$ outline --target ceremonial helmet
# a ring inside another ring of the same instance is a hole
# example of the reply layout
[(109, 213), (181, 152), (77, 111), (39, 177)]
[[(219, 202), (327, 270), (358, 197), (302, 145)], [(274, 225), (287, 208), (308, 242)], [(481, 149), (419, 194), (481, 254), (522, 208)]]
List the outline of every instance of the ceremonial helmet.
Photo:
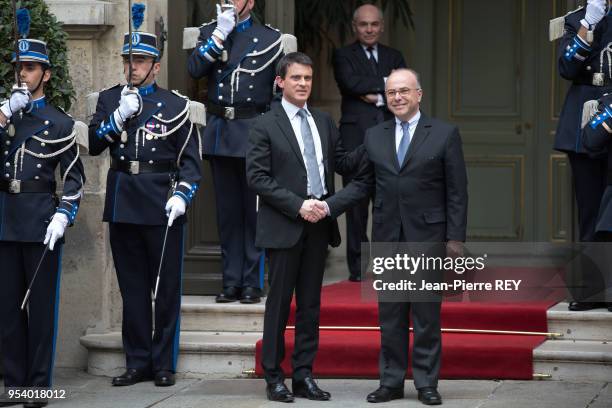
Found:
[[(130, 40), (130, 33), (125, 33), (124, 36), (122, 51), (121, 56), (128, 56), (130, 51), (130, 41), (132, 55), (140, 55), (152, 57), (158, 62), (161, 57), (161, 52), (159, 48), (157, 35), (141, 31), (132, 31)], [(141, 3), (136, 3), (132, 5), (132, 24), (135, 30), (138, 30), (144, 21), (144, 17), (145, 5)]]
[[(47, 43), (41, 40), (26, 38), (29, 34), (30, 28), (30, 15), (28, 10), (24, 8), (18, 9), (16, 15), (19, 34), (21, 38), (17, 41), (18, 55), (19, 62), (37, 62), (47, 66), (51, 66), (47, 49)], [(13, 52), (11, 62), (13, 63), (17, 62), (17, 57), (15, 52)]]

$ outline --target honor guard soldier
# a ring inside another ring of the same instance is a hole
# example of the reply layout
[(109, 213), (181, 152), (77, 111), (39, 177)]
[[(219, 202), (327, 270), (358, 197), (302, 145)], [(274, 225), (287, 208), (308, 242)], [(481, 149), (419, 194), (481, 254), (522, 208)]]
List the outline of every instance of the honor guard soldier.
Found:
[[(122, 53), (127, 86), (118, 85), (99, 93), (94, 114), (89, 127), (90, 153), (98, 156), (108, 148), (112, 160), (108, 172), (103, 221), (108, 222), (111, 248), (123, 302), (122, 338), (126, 359), (126, 373), (112, 379), (113, 386), (125, 386), (152, 379), (158, 387), (174, 385), (179, 343), (185, 212), (196, 192), (201, 175), (201, 161), (197, 125), (190, 120), (190, 101), (179, 94), (162, 89), (155, 82), (160, 70), (160, 53), (156, 35), (139, 31), (125, 34)], [(156, 292), (154, 298), (154, 335), (152, 317), (152, 292)], [(138, 11), (133, 9), (133, 21), (138, 20)]]
[[(53, 73), (45, 41), (24, 38), (18, 41), (18, 55), (12, 54), (20, 84), (14, 86), (9, 100), (2, 103), (0, 109), (0, 138), (2, 165), (0, 180), (0, 259), (2, 263), (2, 284), (0, 288), (0, 325), (5, 388), (18, 388), (33, 387), (46, 389), (51, 388), (57, 332), (62, 248), (65, 229), (75, 221), (82, 195), (82, 189), (85, 178), (79, 155), (78, 132), (86, 140), (85, 124), (76, 125), (71, 117), (51, 105), (45, 96), (45, 89)], [(25, 403), (25, 407), (39, 407), (47, 405), (47, 400), (17, 400), (7, 398), (9, 394), (5, 393), (0, 398), (0, 407)], [(59, 166), (62, 190), (61, 196), (55, 195), (58, 188), (55, 172)], [(29, 304), (22, 299), (30, 288)]]
[[(596, 240), (600, 242), (612, 242), (612, 167), (612, 157), (612, 102), (612, 93), (606, 93), (597, 101), (598, 109), (583, 129), (583, 144), (586, 149), (593, 154), (605, 154), (608, 158), (607, 162), (608, 166), (606, 184), (598, 212), (596, 226)], [(604, 270), (593, 269), (590, 274), (581, 276), (583, 285), (591, 296), (589, 301), (599, 307), (606, 307), (612, 312), (612, 294), (609, 283), (606, 293), (606, 281), (605, 276), (609, 276), (609, 264), (601, 264), (597, 265)], [(609, 253), (609, 245), (599, 244), (594, 247)], [(598, 259), (608, 259), (604, 256)]]
[[(586, 150), (581, 140), (581, 123), (589, 119), (597, 106), (596, 100), (605, 93), (612, 91), (612, 52), (608, 44), (612, 42), (612, 16), (605, 0), (588, 0), (586, 6), (551, 21), (550, 39), (560, 38), (558, 57), (558, 66), (560, 75), (571, 82), (560, 116), (553, 149), (567, 153), (571, 167), (574, 182), (579, 222), (579, 237), (582, 242), (595, 241), (597, 217), (601, 200), (606, 184), (607, 158), (605, 154), (593, 155)], [(569, 310), (587, 310), (599, 306), (591, 302), (580, 301), (580, 296), (574, 293), (574, 300), (569, 305)]]
[(295, 37), (281, 34), (278, 30), (255, 23), (251, 14), (255, 0), (225, 0), (223, 7), (217, 5), (217, 19), (200, 27), (197, 31), (197, 43), (185, 40), (186, 48), (195, 48), (189, 60), (188, 70), (194, 79), (208, 78), (207, 124), (203, 136), (204, 155), (210, 160), (215, 191), (218, 228), (222, 252), (223, 290), (217, 297), (216, 301), (221, 303), (239, 300), (243, 303), (258, 303), (260, 299), (263, 282), (263, 262), (262, 251), (254, 245), (257, 201), (256, 194), (246, 186), (245, 159), (249, 129), (255, 117), (269, 110), (274, 92), (275, 67), (278, 61), (284, 54), (297, 48)]

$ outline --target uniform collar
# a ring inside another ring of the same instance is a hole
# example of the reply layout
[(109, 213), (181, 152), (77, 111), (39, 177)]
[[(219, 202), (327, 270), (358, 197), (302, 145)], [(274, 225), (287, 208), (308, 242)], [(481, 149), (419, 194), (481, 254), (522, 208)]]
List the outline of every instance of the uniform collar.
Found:
[(238, 23), (235, 30), (238, 32), (242, 32), (245, 31), (250, 28), (253, 24), (253, 19), (250, 15), (248, 18)]
[(138, 88), (138, 91), (141, 96), (145, 96), (149, 95), (153, 93), (157, 90), (157, 86), (155, 82), (152, 83), (152, 84)]
[(29, 112), (35, 111), (45, 107), (46, 105), (46, 98), (43, 94), (43, 96), (37, 99), (30, 102), (26, 107), (26, 111)]

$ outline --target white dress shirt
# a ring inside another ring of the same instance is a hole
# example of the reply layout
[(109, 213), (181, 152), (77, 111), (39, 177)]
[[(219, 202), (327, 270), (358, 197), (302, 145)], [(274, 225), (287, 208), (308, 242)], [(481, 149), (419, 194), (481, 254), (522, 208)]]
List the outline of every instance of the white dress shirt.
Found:
[[(313, 138), (318, 168), (324, 192), (324, 194), (327, 194), (327, 190), (325, 180), (325, 171), (323, 161), (322, 145), (319, 133), (316, 124), (312, 115), (308, 110), (307, 106), (305, 103), (304, 108), (307, 113), (307, 118)], [(283, 96), (281, 103), (288, 117), (295, 135), (305, 164), (306, 160), (304, 156), (304, 143), (301, 132), (301, 125), (302, 119), (297, 113), (301, 108), (289, 102)], [(308, 181), (307, 194), (311, 195), (310, 183)]]
[[(396, 117), (395, 118), (396, 125), (395, 130), (395, 141), (396, 153), (398, 152), (401, 140), (403, 136), (402, 121)], [(409, 119), (409, 135), (410, 137), (409, 146), (412, 141), (414, 134), (416, 128), (421, 115), (420, 111), (418, 111), (413, 117)]]

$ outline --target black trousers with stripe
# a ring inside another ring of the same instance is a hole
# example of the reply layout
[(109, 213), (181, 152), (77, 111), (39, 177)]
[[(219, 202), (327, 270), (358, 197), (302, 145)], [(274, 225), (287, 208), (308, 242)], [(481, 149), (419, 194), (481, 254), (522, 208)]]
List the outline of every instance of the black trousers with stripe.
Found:
[(152, 293), (154, 289), (162, 250), (165, 226), (148, 226), (119, 223), (109, 223), (111, 249), (123, 302), (122, 336), (127, 368), (132, 368), (154, 373), (162, 370), (175, 372), (179, 349), (182, 268), (183, 264), (184, 225), (174, 225), (169, 229), (153, 320), (152, 303)]
[(231, 287), (246, 288), (244, 287), (262, 288), (263, 284), (262, 278), (261, 259), (262, 251), (255, 246), (255, 238), (257, 217), (256, 206), (256, 194), (247, 186), (245, 158), (211, 156), (210, 161), (215, 191), (217, 214), (217, 223), (222, 253), (223, 284), (224, 288)]
[(62, 244), (56, 244), (54, 251), (48, 251), (42, 263), (32, 289), (28, 308), (21, 312), (20, 307), (28, 286), (32, 279), (45, 247), (42, 243), (2, 242), (0, 245), (0, 276), (2, 280), (0, 287), (0, 329), (2, 340), (2, 359), (5, 387), (51, 387), (57, 332)]

